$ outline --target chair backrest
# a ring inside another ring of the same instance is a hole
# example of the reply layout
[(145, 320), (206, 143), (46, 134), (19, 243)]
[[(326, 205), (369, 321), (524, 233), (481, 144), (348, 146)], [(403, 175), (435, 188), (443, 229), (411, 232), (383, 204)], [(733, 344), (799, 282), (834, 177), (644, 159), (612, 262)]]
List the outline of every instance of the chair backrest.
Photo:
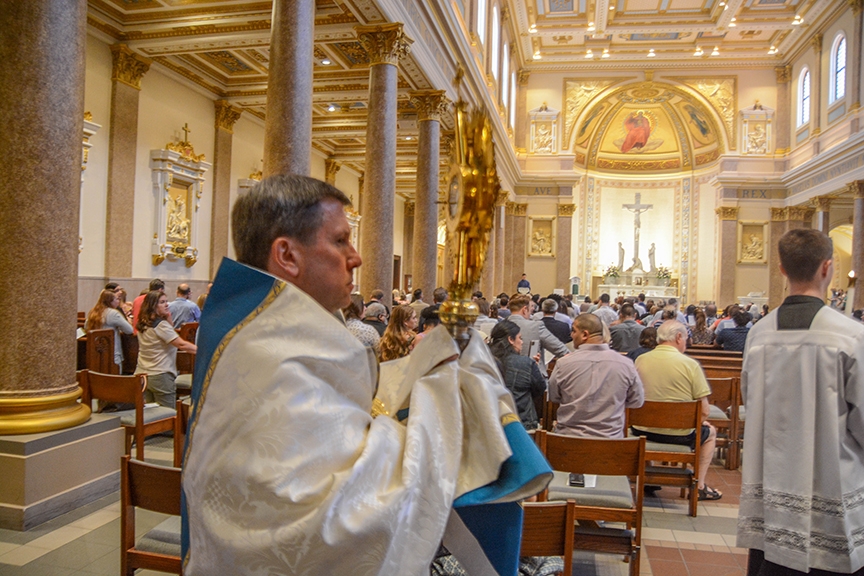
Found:
[(687, 402), (667, 402), (645, 401), (642, 407), (628, 410), (628, 425), (640, 428), (646, 427), (688, 429), (699, 428), (701, 423), (701, 400)]
[(711, 393), (708, 398), (709, 403), (715, 405), (724, 410), (730, 407), (737, 402), (738, 390), (738, 379), (734, 377), (728, 377), (724, 378), (708, 378), (707, 380), (711, 389)]
[(565, 569), (564, 574), (570, 574), (572, 570), (567, 569), (568, 565), (572, 560), (574, 541), (574, 532), (573, 527), (575, 522), (574, 503), (571, 499), (565, 502), (539, 502), (535, 503), (527, 502), (523, 504), (523, 525), (520, 556), (563, 556), (565, 561)]
[(86, 322), (86, 317), (87, 313), (82, 311), (78, 311), (77, 314), (77, 328), (82, 328), (85, 326)]
[(115, 335), (114, 330), (109, 328), (101, 330), (92, 330), (87, 333), (86, 356), (86, 364), (88, 370), (105, 374), (119, 374), (119, 368), (114, 361), (114, 343)]
[(141, 374), (124, 376), (107, 374), (84, 370), (78, 373), (79, 384), (82, 388), (82, 403), (88, 405), (94, 399), (118, 403), (132, 403), (143, 406), (143, 392), (147, 385), (146, 375)]
[(189, 342), (194, 343), (196, 338), (199, 325), (199, 322), (190, 322), (181, 326), (178, 332), (180, 337), (184, 340)]
[(545, 456), (554, 470), (585, 474), (638, 477), (644, 475), (645, 457), (645, 438), (614, 439), (598, 438), (585, 438), (544, 432)]
[(176, 354), (176, 367), (179, 374), (193, 374), (195, 362), (196, 354), (191, 352), (182, 351), (178, 350)]
[(137, 334), (125, 334), (121, 333), (121, 343), (123, 355), (123, 374), (133, 374), (137, 367), (137, 363), (139, 348), (139, 343)]
[(133, 459), (127, 455), (123, 455), (121, 465), (124, 478), (121, 479), (123, 505), (134, 506), (169, 515), (181, 515), (181, 469), (159, 466)]

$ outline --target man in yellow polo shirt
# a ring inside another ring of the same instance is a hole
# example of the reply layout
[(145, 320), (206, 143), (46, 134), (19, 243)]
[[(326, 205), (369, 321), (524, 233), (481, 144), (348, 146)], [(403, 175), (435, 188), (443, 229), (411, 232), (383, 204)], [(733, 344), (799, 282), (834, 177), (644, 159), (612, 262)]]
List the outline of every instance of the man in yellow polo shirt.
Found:
[[(657, 329), (658, 344), (655, 349), (639, 356), (634, 365), (643, 383), (645, 401), (674, 402), (689, 402), (701, 399), (703, 419), (707, 419), (709, 412), (708, 397), (711, 391), (701, 367), (698, 362), (684, 354), (688, 334), (686, 326), (676, 320), (666, 320)], [(716, 429), (706, 421), (702, 426), (700, 437), (702, 446), (698, 484), (699, 500), (718, 500), (723, 496), (720, 492), (706, 485), (704, 480), (714, 453), (716, 437)], [(650, 441), (695, 447), (696, 435), (693, 429), (633, 429), (635, 433), (646, 436)]]

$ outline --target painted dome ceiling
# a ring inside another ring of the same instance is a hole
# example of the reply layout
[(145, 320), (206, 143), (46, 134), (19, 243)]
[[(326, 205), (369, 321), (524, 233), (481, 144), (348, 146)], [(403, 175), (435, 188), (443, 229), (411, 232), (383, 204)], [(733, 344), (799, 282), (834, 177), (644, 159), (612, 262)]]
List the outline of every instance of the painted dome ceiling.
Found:
[(654, 82), (645, 82), (616, 89), (587, 102), (565, 136), (576, 156), (577, 166), (606, 171), (640, 171), (665, 172), (693, 170), (713, 164), (723, 152), (723, 139), (718, 122), (707, 106), (695, 97), (677, 86)]

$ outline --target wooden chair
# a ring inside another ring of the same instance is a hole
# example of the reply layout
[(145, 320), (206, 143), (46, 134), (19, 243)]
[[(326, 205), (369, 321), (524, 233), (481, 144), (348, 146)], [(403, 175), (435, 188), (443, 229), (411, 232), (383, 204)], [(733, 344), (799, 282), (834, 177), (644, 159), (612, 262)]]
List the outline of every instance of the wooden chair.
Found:
[[(176, 468), (157, 466), (132, 459), (127, 455), (121, 459), (121, 575), (132, 576), (140, 568), (182, 575), (180, 534), (181, 492), (181, 471)], [(135, 525), (135, 507), (172, 516), (145, 534), (136, 542)]]
[(113, 403), (134, 404), (134, 409), (111, 413), (119, 416), (126, 433), (125, 454), (130, 455), (133, 437), (136, 445), (136, 458), (144, 461), (144, 442), (146, 437), (174, 429), (175, 411), (170, 408), (159, 406), (144, 409), (143, 395), (147, 382), (146, 375), (121, 376), (97, 373), (85, 370), (78, 372), (78, 380), (82, 390), (82, 403), (91, 407), (93, 398)]
[(195, 353), (180, 351), (178, 350), (176, 354), (176, 364), (178, 375), (175, 381), (176, 391), (178, 395), (187, 395), (191, 394), (192, 384), (194, 373), (194, 368), (196, 355)]
[[(712, 391), (707, 400), (711, 406), (708, 420), (717, 430), (717, 437), (716, 446), (725, 452), (725, 467), (730, 470), (737, 470), (739, 463), (738, 452), (738, 419), (737, 400), (739, 396), (739, 379), (732, 377), (727, 378), (707, 378)], [(735, 411), (731, 408), (736, 405)]]
[[(641, 540), (643, 491), (646, 479), (645, 466), (646, 442), (644, 438), (616, 439), (582, 438), (539, 431), (545, 446), (545, 454), (555, 473), (550, 489), (541, 494), (540, 499), (574, 501), (574, 516), (580, 523), (574, 530), (574, 548), (624, 555), (630, 563), (630, 576), (639, 576)], [(597, 485), (592, 488), (578, 488), (568, 486), (569, 473), (597, 475)], [(596, 525), (597, 521), (625, 523), (626, 529)], [(635, 493), (631, 487), (631, 481), (635, 483)]]
[(176, 415), (174, 433), (174, 466), (178, 468), (182, 467), (183, 452), (185, 445), (185, 437), (187, 430), (189, 417), (191, 410), (191, 397), (177, 398), (176, 403)]
[(195, 343), (199, 324), (198, 322), (190, 322), (181, 326), (178, 332), (180, 337), (188, 342)]
[(115, 334), (114, 330), (109, 328), (101, 330), (92, 330), (87, 333), (86, 338), (86, 368), (90, 371), (106, 374), (119, 374), (119, 367), (115, 364), (114, 359)]
[(575, 504), (572, 499), (565, 502), (523, 502), (523, 528), (520, 552), (520, 556), (563, 556), (564, 566), (563, 575), (571, 576), (572, 572), (572, 559), (574, 547)]
[(82, 328), (85, 326), (86, 322), (86, 317), (87, 313), (86, 312), (78, 311), (77, 314), (77, 328)]
[(137, 363), (139, 348), (139, 343), (137, 334), (125, 334), (121, 333), (121, 345), (123, 353), (123, 359), (122, 374), (134, 374), (137, 367)]
[(699, 471), (699, 459), (701, 451), (700, 433), (702, 420), (700, 400), (689, 402), (665, 402), (645, 401), (642, 407), (635, 409), (628, 409), (628, 425), (641, 429), (650, 428), (695, 429), (696, 435), (695, 449), (691, 450), (688, 446), (652, 442), (648, 441), (646, 447), (646, 461), (665, 462), (681, 466), (655, 466), (646, 463), (645, 482), (651, 484), (678, 486), (690, 490), (689, 501), (689, 515), (696, 518), (698, 501), (698, 480), (703, 471)]

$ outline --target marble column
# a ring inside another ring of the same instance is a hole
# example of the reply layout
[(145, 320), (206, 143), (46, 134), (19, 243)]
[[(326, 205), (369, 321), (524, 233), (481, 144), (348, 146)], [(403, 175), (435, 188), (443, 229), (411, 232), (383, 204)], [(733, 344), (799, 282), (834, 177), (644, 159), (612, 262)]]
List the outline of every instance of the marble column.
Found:
[(790, 85), (791, 73), (791, 66), (775, 67), (777, 87), (777, 115), (778, 121), (774, 124), (776, 145), (775, 154), (787, 154), (791, 149), (791, 127), (794, 123), (792, 113)]
[(555, 287), (564, 289), (566, 295), (570, 291), (570, 285), (569, 280), (571, 276), (570, 271), (572, 240), (572, 227), (573, 217), (576, 208), (576, 204), (558, 204), (557, 209), (558, 220), (557, 225), (556, 258), (556, 283)]
[(264, 175), (287, 173), (310, 175), (312, 131), (313, 60), (314, 38), (315, 0), (273, 0), (264, 144)]
[[(864, 275), (864, 180), (858, 180), (848, 184), (848, 191), (854, 196), (853, 227), (852, 258), (852, 268), (859, 279)], [(853, 306), (853, 310), (864, 307), (864, 286), (858, 283)]]
[(105, 254), (105, 277), (132, 277), (132, 268), (135, 185), (138, 123), (138, 108), (142, 77), (149, 70), (150, 60), (136, 54), (123, 44), (111, 45), (113, 61), (108, 156)]
[(738, 206), (720, 206), (715, 211), (719, 217), (719, 261), (717, 283), (717, 302), (718, 308), (736, 302), (735, 285), (735, 278), (737, 258), (737, 234)]
[(233, 137), (233, 126), (240, 117), (242, 110), (232, 106), (226, 101), (218, 99), (215, 103), (215, 135), (213, 171), (213, 198), (210, 229), (210, 266), (209, 278), (214, 278), (223, 257), (228, 256), (229, 241), (231, 169)]
[(514, 215), (516, 203), (507, 201), (505, 207), (504, 244), (504, 270), (501, 290), (509, 295), (515, 293), (516, 285), (511, 282), (513, 276), (514, 260), (514, 228), (515, 224)]
[(513, 226), (513, 254), (512, 275), (510, 279), (510, 289), (515, 291), (522, 274), (525, 273), (527, 225), (527, 203), (514, 203)]
[(786, 286), (786, 278), (781, 274), (779, 266), (779, 254), (778, 247), (780, 239), (786, 231), (788, 218), (788, 208), (771, 208), (770, 236), (770, 251), (768, 255), (769, 277), (768, 305), (771, 309), (775, 308), (781, 304), (785, 298)]
[(864, 53), (862, 53), (862, 35), (864, 35), (864, 22), (861, 21), (864, 16), (864, 0), (847, 0), (852, 10), (853, 20), (853, 33), (847, 37), (848, 54), (847, 61), (854, 64), (847, 67), (848, 80), (846, 86), (850, 92), (852, 103), (850, 107), (850, 111), (857, 111), (861, 105), (861, 100), (862, 58), (864, 58)]
[(829, 232), (830, 220), (830, 209), (832, 198), (828, 196), (820, 196), (810, 199), (816, 210), (816, 229), (827, 234)]
[(490, 299), (494, 290), (495, 262), (494, 227), (493, 221), (493, 229), (489, 235), (489, 241), (486, 248), (486, 254), (479, 284), (479, 289), (483, 294), (487, 301), (491, 301)]
[(530, 72), (524, 68), (519, 70), (517, 74), (516, 109), (515, 143), (517, 152), (526, 152), (528, 144), (528, 122), (527, 95)]
[[(816, 136), (821, 133), (822, 73), (822, 53), (823, 35), (817, 32), (810, 40), (810, 44), (813, 49), (815, 57), (814, 64), (811, 71), (811, 124), (812, 128), (811, 135)], [(818, 138), (813, 141), (813, 154), (817, 156), (820, 152), (820, 144)]]
[(335, 187), (336, 176), (341, 167), (341, 163), (332, 158), (325, 159), (325, 182)]
[[(415, 202), (406, 201), (404, 205), (403, 222), (403, 246), (402, 271), (403, 275), (412, 275), (412, 289), (419, 287), (414, 279), (415, 275), (414, 270), (414, 261), (413, 257), (415, 237), (415, 222), (416, 206)], [(407, 286), (402, 287), (407, 291)]]
[(385, 292), (384, 303), (389, 306), (391, 302), (390, 288), (393, 280), (393, 236), (395, 188), (398, 60), (408, 53), (408, 47), (413, 41), (404, 34), (401, 22), (371, 26), (356, 26), (355, 30), (359, 40), (370, 56), (369, 99), (367, 121), (364, 192), (361, 199), (362, 229), (360, 252), (365, 264), (360, 268), (362, 286), (366, 294), (375, 289), (381, 289)]
[[(76, 328), (80, 191), (84, 105), (86, 22), (87, 6), (85, 0), (22, 0), (5, 3), (0, 11), (0, 113), (8, 136), (0, 141), (0, 152), (5, 164), (0, 181), (0, 268), (0, 309), (5, 311), (0, 318), (0, 435), (56, 430), (84, 423), (90, 416), (90, 408), (75, 402), (82, 392), (75, 382), (76, 344), (73, 335)], [(34, 298), (34, 290), (51, 292), (50, 298)]]
[(418, 146), (415, 199), (413, 257), (413, 278), (414, 286), (423, 290), (428, 299), (436, 286), (437, 270), (437, 235), (438, 193), (441, 135), (440, 125), (441, 117), (448, 111), (448, 101), (443, 90), (411, 92), (411, 100), (418, 111)]
[(506, 206), (508, 199), (508, 193), (505, 191), (500, 191), (496, 199), (496, 203), (493, 233), (495, 245), (494, 272), (494, 281), (493, 296), (505, 291), (504, 285), (505, 257), (505, 232)]

